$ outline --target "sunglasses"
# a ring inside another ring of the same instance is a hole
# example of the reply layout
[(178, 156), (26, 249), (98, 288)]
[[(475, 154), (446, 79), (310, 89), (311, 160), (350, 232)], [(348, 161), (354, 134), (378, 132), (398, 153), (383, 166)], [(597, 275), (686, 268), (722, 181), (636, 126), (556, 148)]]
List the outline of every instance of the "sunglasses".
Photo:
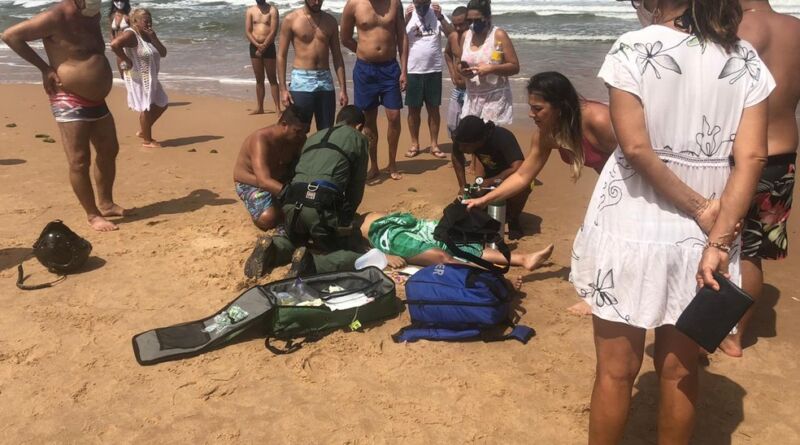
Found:
[(638, 9), (641, 5), (643, 0), (615, 0), (618, 1), (630, 1), (631, 5), (634, 9)]

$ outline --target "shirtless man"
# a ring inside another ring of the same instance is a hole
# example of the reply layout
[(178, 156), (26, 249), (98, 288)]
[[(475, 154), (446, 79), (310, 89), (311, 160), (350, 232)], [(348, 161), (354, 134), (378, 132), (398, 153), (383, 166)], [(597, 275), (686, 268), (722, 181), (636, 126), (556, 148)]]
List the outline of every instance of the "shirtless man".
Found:
[(257, 5), (247, 8), (245, 26), (246, 36), (250, 43), (249, 48), (250, 57), (256, 80), (257, 109), (250, 114), (264, 114), (265, 84), (265, 73), (269, 81), (271, 93), (277, 114), (281, 112), (278, 86), (276, 76), (276, 53), (274, 41), (277, 34), (279, 23), (279, 16), (277, 8), (263, 0), (256, 0)]
[(234, 168), (233, 176), (236, 192), (245, 205), (255, 225), (265, 231), (275, 227), (283, 220), (283, 215), (274, 198), (279, 195), (285, 184), (289, 182), (293, 174), (289, 167), (298, 159), (309, 129), (310, 115), (304, 113), (291, 104), (284, 110), (276, 124), (257, 130), (248, 136), (243, 143)]
[[(798, 141), (798, 129), (795, 115), (800, 95), (800, 20), (791, 16), (777, 13), (772, 9), (768, 0), (740, 0), (744, 14), (739, 29), (739, 36), (752, 44), (773, 75), (777, 86), (769, 97), (768, 110), (768, 158), (751, 207), (746, 216), (742, 236), (742, 258), (741, 267), (743, 288), (756, 300), (760, 297), (763, 281), (762, 259), (781, 259), (786, 256), (788, 247), (786, 223), (790, 212)], [(742, 355), (741, 337), (752, 315), (752, 308), (741, 320), (737, 334), (727, 337), (719, 347), (729, 356), (738, 357)]]
[[(115, 162), (119, 147), (113, 118), (104, 101), (112, 86), (112, 70), (104, 53), (105, 47), (100, 26), (100, 0), (63, 0), (47, 10), (6, 30), (2, 35), (2, 40), (25, 60), (40, 69), (45, 91), (49, 97), (52, 111), (60, 130), (69, 166), (70, 183), (82, 206), (93, 229), (100, 231), (117, 230), (117, 226), (105, 217), (123, 216), (125, 210), (114, 202), (112, 192), (116, 171)], [(96, 152), (94, 176), (98, 191), (96, 202), (89, 172), (91, 161), (90, 141)], [(44, 61), (26, 42), (42, 39), (49, 62)]]
[[(329, 53), (332, 55), (340, 90), (339, 103), (342, 107), (348, 104), (345, 69), (339, 41), (338, 24), (334, 17), (321, 10), (323, 0), (305, 0), (304, 7), (292, 11), (284, 18), (281, 28), (281, 36), (278, 53), (278, 75), (282, 102), (285, 107), (292, 103), (309, 114), (314, 113), (317, 131), (333, 126), (336, 108), (335, 91), (329, 65)], [(294, 48), (293, 70), (291, 76), (291, 90), (287, 89), (286, 74), (287, 56), (290, 42)]]
[[(353, 70), (354, 104), (365, 112), (366, 118), (365, 133), (370, 141), (370, 168), (367, 178), (374, 179), (380, 174), (377, 159), (377, 143), (378, 139), (377, 120), (378, 105), (384, 106), (388, 123), (387, 139), (389, 148), (389, 163), (388, 168), (391, 178), (397, 180), (402, 178), (395, 161), (401, 127), (400, 114), (402, 107), (401, 91), (405, 91), (407, 76), (408, 44), (402, 7), (400, 0), (348, 0), (342, 13), (341, 30), (341, 39), (344, 46), (357, 54), (357, 60)], [(356, 26), (358, 30), (358, 42), (353, 36)], [(400, 65), (396, 60), (397, 51), (400, 55)]]

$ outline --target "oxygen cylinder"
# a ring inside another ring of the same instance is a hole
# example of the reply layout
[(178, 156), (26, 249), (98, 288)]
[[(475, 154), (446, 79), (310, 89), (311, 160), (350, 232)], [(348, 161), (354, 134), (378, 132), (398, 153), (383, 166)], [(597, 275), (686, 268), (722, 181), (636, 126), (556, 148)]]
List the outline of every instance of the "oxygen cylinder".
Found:
[[(504, 239), (506, 220), (506, 204), (505, 200), (501, 200), (490, 203), (487, 208), (488, 215), (492, 218), (500, 222), (499, 234), (502, 240)], [(496, 243), (492, 243), (488, 246), (494, 249), (498, 249)]]

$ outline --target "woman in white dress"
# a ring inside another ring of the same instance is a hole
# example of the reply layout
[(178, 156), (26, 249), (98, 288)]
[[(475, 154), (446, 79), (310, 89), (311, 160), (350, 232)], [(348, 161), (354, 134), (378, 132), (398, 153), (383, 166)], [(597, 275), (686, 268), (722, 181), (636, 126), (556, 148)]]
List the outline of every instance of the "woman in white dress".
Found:
[(111, 48), (120, 59), (122, 64), (127, 91), (128, 107), (139, 112), (140, 130), (136, 135), (142, 138), (144, 147), (156, 148), (161, 146), (152, 136), (152, 127), (165, 111), (168, 104), (168, 98), (158, 79), (161, 58), (167, 56), (167, 50), (158, 38), (152, 27), (152, 18), (150, 12), (145, 9), (136, 9), (130, 15), (132, 25), (115, 38), (111, 44)]
[[(718, 271), (739, 284), (739, 244), (734, 235), (736, 224), (744, 216), (766, 159), (767, 98), (775, 82), (751, 46), (735, 36), (742, 13), (738, 0), (633, 0), (644, 28), (621, 36), (609, 52), (599, 74), (609, 88), (611, 120), (620, 146), (603, 168), (573, 248), (570, 278), (579, 294), (591, 305), (597, 358), (596, 377), (592, 394), (589, 434), (589, 444), (611, 444), (619, 442), (627, 419), (633, 385), (643, 359), (646, 329), (655, 329), (654, 364), (660, 379), (659, 443), (688, 443), (693, 429), (698, 381), (698, 346), (673, 326), (701, 285), (719, 288), (710, 272)], [(730, 154), (735, 160), (735, 169), (731, 169)]]
[(466, 81), (466, 94), (460, 118), (472, 115), (481, 117), (485, 121), (492, 121), (499, 125), (508, 125), (512, 123), (513, 111), (513, 102), (509, 77), (519, 73), (520, 65), (513, 45), (506, 31), (491, 24), (491, 0), (470, 0), (467, 6), (467, 16), (466, 21), (471, 27), (461, 36), (460, 47), (455, 51), (461, 54), (455, 54), (460, 60), (459, 70)]

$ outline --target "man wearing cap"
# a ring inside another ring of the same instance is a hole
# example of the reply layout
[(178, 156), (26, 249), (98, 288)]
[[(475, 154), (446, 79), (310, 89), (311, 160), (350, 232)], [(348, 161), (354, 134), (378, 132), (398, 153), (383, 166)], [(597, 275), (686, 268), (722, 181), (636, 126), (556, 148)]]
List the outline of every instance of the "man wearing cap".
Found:
[[(513, 133), (507, 129), (497, 126), (491, 121), (485, 122), (477, 116), (465, 116), (459, 123), (453, 135), (452, 161), (459, 187), (459, 196), (466, 185), (465, 164), (464, 154), (475, 154), (483, 170), (484, 184), (488, 186), (497, 185), (520, 168), (525, 159), (520, 146)], [(526, 188), (508, 199), (506, 205), (506, 217), (508, 224), (508, 234), (510, 239), (517, 239), (523, 236), (519, 219), (528, 197), (531, 192), (530, 188)]]

